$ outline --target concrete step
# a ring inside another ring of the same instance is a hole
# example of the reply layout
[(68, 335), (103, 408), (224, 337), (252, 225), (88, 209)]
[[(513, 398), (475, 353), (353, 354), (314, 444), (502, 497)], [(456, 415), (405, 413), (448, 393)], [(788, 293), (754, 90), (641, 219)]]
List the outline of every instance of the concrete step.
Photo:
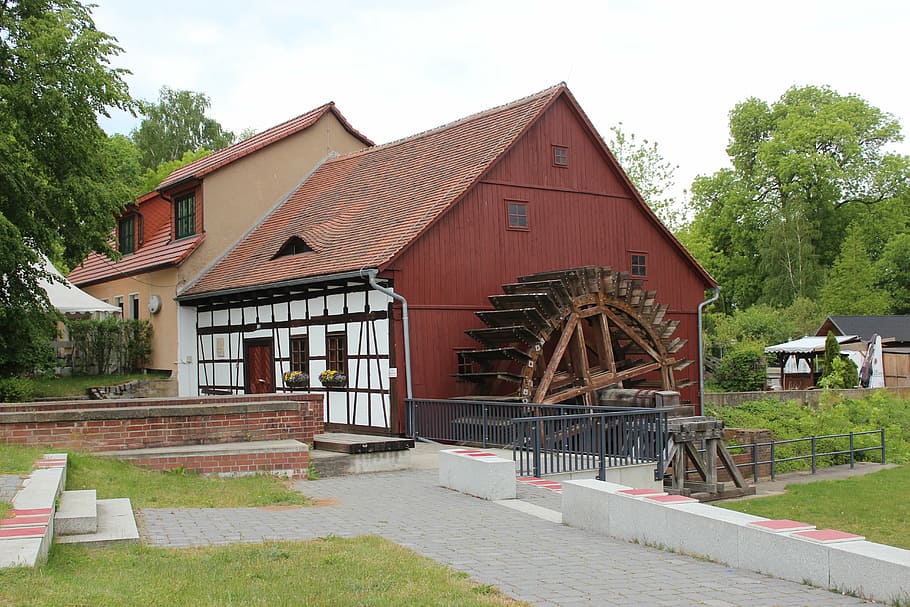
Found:
[(351, 454), (372, 453), (390, 451), (397, 451), (406, 450), (414, 447), (414, 440), (400, 437), (342, 433), (325, 433), (314, 436), (314, 449)]
[(96, 546), (106, 546), (117, 543), (139, 542), (139, 534), (129, 498), (108, 499), (97, 500), (97, 530), (93, 533), (70, 535), (57, 535), (54, 543), (63, 544), (70, 544), (75, 543)]
[(352, 454), (342, 453), (334, 451), (317, 450), (310, 451), (310, 460), (319, 478), (325, 478), (356, 474), (403, 470), (410, 469), (413, 465), (411, 449)]
[(75, 490), (73, 491), (62, 491), (57, 511), (54, 518), (54, 525), (55, 535), (81, 535), (95, 533), (98, 527), (98, 519), (96, 490)]
[(103, 452), (96, 454), (130, 461), (138, 465), (159, 470), (171, 470), (180, 468), (204, 474), (216, 474), (220, 476), (237, 476), (266, 473), (295, 477), (306, 475), (309, 457), (307, 445), (297, 440), (288, 439), (272, 441), (254, 441), (166, 447)]

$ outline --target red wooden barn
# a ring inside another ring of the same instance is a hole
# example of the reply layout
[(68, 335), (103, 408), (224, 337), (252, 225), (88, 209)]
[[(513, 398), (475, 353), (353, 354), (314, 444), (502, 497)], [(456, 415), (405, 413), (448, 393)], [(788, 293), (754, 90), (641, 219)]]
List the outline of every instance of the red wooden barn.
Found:
[[(697, 358), (697, 306), (715, 282), (646, 206), (566, 86), (561, 84), (528, 97), (395, 142), (327, 159), (217, 263), (179, 294), (181, 359), (197, 363), (182, 366), (182, 394), (298, 390), (325, 391), (328, 428), (398, 433), (403, 430), (406, 366), (401, 301), (388, 296), (387, 288), (408, 303), (412, 393), (418, 398), (445, 398), (471, 395), (536, 402), (595, 402), (597, 389), (611, 386), (681, 388), (683, 400), (697, 400), (697, 367), (683, 362)], [(308, 376), (295, 386), (282, 377), (292, 369)], [(333, 378), (320, 377), (325, 370), (337, 371)]]

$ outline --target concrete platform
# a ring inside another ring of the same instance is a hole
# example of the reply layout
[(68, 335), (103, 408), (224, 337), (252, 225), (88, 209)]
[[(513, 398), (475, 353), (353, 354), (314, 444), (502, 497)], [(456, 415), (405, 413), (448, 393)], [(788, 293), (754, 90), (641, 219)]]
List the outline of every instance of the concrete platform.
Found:
[(43, 468), (34, 470), (30, 476), (22, 482), (22, 487), (12, 500), (13, 508), (17, 510), (25, 510), (52, 507), (63, 488), (65, 480), (65, 473), (63, 468), (56, 467), (54, 468)]
[(62, 544), (76, 543), (97, 546), (106, 546), (116, 543), (130, 543), (139, 541), (139, 535), (129, 498), (117, 498), (113, 499), (97, 500), (98, 517), (97, 521), (97, 531), (93, 533), (76, 535), (58, 535), (55, 539), (55, 543)]
[(351, 454), (374, 453), (388, 451), (399, 451), (413, 448), (416, 442), (412, 439), (398, 437), (340, 433), (325, 433), (314, 436), (313, 449)]
[(47, 553), (49, 542), (45, 542), (40, 538), (28, 538), (26, 539), (8, 539), (2, 540), (2, 546), (0, 550), (0, 568), (13, 567), (32, 567), (47, 560)]
[(62, 491), (54, 523), (56, 535), (78, 535), (96, 533), (98, 525), (98, 518), (96, 492), (95, 490)]

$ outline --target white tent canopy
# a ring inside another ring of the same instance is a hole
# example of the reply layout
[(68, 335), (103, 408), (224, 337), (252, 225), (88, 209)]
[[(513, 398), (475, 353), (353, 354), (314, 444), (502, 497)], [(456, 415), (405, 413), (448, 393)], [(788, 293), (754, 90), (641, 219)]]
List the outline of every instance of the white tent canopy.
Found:
[(46, 271), (59, 278), (53, 281), (45, 279), (39, 280), (39, 284), (45, 291), (52, 306), (62, 313), (89, 313), (94, 312), (121, 313), (121, 308), (102, 301), (92, 296), (75, 286), (60, 274), (50, 261), (45, 256), (44, 261)]
[[(765, 348), (765, 353), (788, 353), (792, 354), (805, 353), (823, 352), (825, 348), (826, 337), (822, 336), (808, 336), (799, 339), (784, 343), (771, 346)], [(851, 343), (849, 342), (859, 341), (859, 337), (855, 335), (847, 336), (836, 336), (837, 344)]]

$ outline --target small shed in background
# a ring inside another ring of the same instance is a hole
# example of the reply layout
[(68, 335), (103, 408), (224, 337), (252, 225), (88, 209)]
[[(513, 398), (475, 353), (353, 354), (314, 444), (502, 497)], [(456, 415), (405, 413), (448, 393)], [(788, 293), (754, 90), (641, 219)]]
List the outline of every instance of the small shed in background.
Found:
[(874, 316), (828, 316), (818, 330), (816, 336), (826, 336), (829, 330), (837, 336), (856, 335), (867, 345), (874, 341), (876, 335), (881, 338), (882, 363), (884, 370), (884, 386), (889, 387), (910, 386), (910, 315), (878, 315)]

